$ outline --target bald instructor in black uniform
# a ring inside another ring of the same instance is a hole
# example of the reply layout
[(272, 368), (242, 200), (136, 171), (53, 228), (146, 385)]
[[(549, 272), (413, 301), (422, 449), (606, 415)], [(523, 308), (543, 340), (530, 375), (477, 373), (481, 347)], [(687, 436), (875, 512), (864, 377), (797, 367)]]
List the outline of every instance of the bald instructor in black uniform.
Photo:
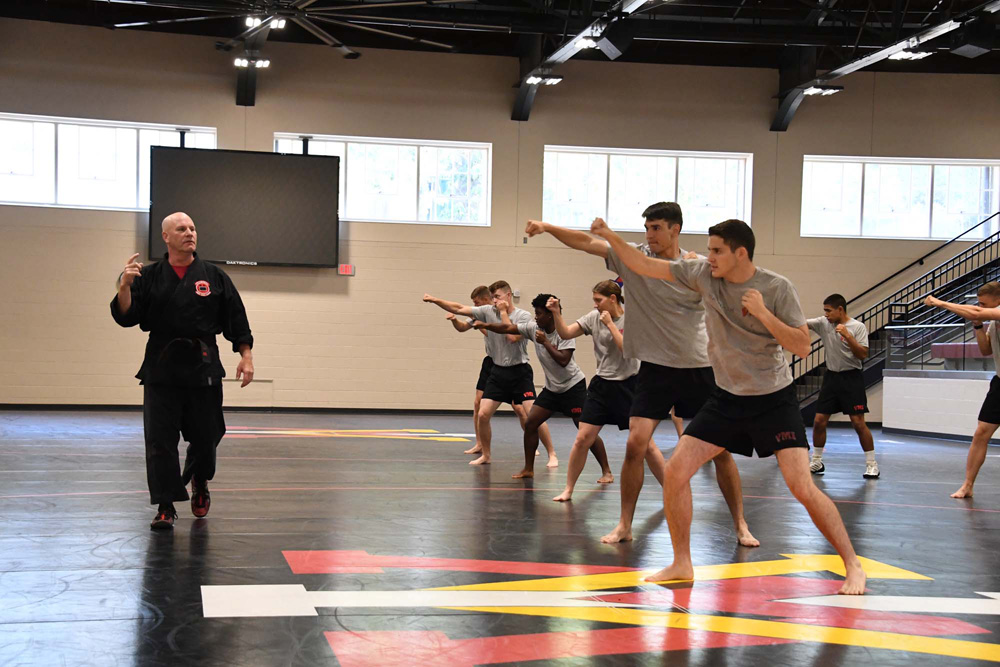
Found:
[[(191, 504), (194, 517), (206, 517), (211, 503), (207, 483), (215, 476), (216, 448), (225, 433), (221, 380), (225, 375), (215, 337), (220, 332), (241, 356), (235, 373), (243, 388), (252, 381), (254, 372), (252, 354), (253, 339), (242, 300), (228, 275), (216, 266), (202, 261), (196, 256), (197, 234), (193, 220), (184, 213), (173, 213), (162, 221), (162, 235), (168, 251), (162, 260), (145, 267), (137, 261), (138, 253), (131, 257), (119, 279), (118, 295), (110, 303), (113, 318), (122, 327), (138, 326), (149, 333), (143, 363), (136, 376), (144, 388), (144, 426), (147, 475), (151, 503), (159, 506), (150, 528), (170, 529), (177, 517), (173, 502), (189, 500), (186, 484), (192, 482)], [(183, 472), (180, 467), (177, 445), (182, 434), (188, 444)]]

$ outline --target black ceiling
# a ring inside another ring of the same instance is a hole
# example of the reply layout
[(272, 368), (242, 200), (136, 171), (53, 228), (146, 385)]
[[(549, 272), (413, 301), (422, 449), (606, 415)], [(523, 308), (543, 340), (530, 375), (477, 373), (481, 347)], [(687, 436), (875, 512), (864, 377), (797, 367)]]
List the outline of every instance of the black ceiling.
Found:
[[(540, 51), (542, 58), (612, 7), (608, 0), (480, 0), (443, 4), (446, 0), (149, 0), (5, 0), (0, 3), (0, 16), (104, 27), (130, 23), (149, 23), (116, 29), (206, 35), (229, 41), (246, 31), (245, 16), (303, 15), (302, 4), (312, 20), (337, 41), (362, 54), (367, 47), (445, 52), (445, 44), (458, 53), (523, 56)], [(636, 37), (619, 60), (634, 62), (763, 67), (778, 68), (785, 46), (816, 46), (819, 70), (833, 68), (981, 5), (981, 0), (651, 0), (627, 19)], [(995, 49), (974, 59), (949, 53), (951, 35), (937, 43), (936, 55), (917, 61), (883, 61), (870, 68), (884, 71), (1000, 73), (1000, 51)], [(267, 41), (321, 44), (321, 40), (290, 19), (283, 30), (269, 30)], [(584, 50), (574, 58), (607, 60), (599, 50)], [(998, 13), (985, 18), (995, 32)]]

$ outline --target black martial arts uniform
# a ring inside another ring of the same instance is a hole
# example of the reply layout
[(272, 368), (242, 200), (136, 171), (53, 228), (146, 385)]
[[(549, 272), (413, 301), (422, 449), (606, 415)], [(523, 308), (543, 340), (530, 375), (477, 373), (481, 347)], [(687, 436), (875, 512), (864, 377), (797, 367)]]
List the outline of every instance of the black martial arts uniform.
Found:
[[(229, 276), (216, 266), (202, 261), (196, 255), (181, 280), (166, 259), (144, 267), (131, 285), (132, 305), (126, 313), (120, 312), (116, 295), (110, 305), (113, 319), (123, 327), (138, 326), (149, 334), (142, 366), (136, 376), (144, 388), (144, 423), (147, 475), (151, 503), (155, 505), (189, 499), (186, 485), (193, 477), (207, 481), (213, 478), (216, 465), (216, 448), (225, 433), (221, 380), (225, 375), (215, 337), (220, 333), (231, 342), (235, 353), (244, 343), (252, 348), (253, 340), (243, 303)], [(180, 468), (177, 447), (180, 433), (188, 443), (183, 474)]]

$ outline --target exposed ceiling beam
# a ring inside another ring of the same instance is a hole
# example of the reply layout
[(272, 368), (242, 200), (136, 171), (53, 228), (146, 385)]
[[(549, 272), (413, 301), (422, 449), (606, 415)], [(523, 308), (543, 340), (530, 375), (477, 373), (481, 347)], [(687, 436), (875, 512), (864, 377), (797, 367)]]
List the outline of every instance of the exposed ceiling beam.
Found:
[(960, 27), (963, 22), (981, 14), (1000, 12), (1000, 0), (991, 0), (959, 14), (953, 18), (929, 27), (874, 52), (851, 61), (787, 90), (780, 91), (779, 109), (771, 125), (771, 131), (786, 131), (807, 89), (826, 85), (835, 80), (885, 60), (897, 53), (907, 50), (919, 49), (920, 46), (949, 33)]
[(291, 20), (316, 37), (325, 44), (334, 48), (341, 52), (346, 59), (354, 59), (359, 58), (361, 54), (347, 47), (337, 39), (307, 19), (296, 16), (292, 16)]
[(314, 20), (352, 29), (365, 31), (389, 37), (405, 40), (417, 44), (422, 44), (450, 51), (456, 49), (453, 45), (442, 43), (413, 36), (361, 25), (324, 16), (314, 16)]

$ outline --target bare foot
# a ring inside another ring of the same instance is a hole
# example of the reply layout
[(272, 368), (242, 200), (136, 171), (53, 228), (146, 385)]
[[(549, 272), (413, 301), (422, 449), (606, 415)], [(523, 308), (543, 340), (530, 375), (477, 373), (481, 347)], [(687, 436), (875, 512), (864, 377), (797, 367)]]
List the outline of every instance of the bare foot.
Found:
[(597, 481), (598, 484), (609, 484), (614, 481), (614, 477), (611, 472), (607, 472), (602, 475)]
[(964, 483), (959, 490), (954, 493), (949, 497), (959, 499), (965, 498), (969, 498), (973, 497), (973, 490), (971, 486), (966, 483)]
[(473, 454), (480, 453), (482, 450), (482, 446), (478, 444), (472, 448), (464, 451), (463, 453), (466, 454)]
[(557, 457), (553, 455), (554, 456), (550, 456), (548, 462), (546, 466), (548, 468), (553, 468), (558, 467), (559, 463)]
[(645, 578), (645, 581), (650, 582), (689, 581), (694, 579), (694, 574), (693, 567), (690, 563), (684, 564), (676, 564), (676, 563), (656, 573)]
[(620, 523), (610, 533), (602, 537), (600, 541), (603, 543), (610, 544), (623, 542), (633, 540), (630, 527), (625, 527)]
[(469, 465), (485, 465), (490, 463), (489, 456), (484, 455), (470, 462)]
[(538, 456), (540, 456), (540, 451), (537, 449), (536, 449), (535, 454), (536, 458)]
[(838, 594), (845, 595), (863, 595), (865, 591), (866, 575), (859, 562), (855, 559), (855, 564), (846, 567), (846, 579), (843, 586), (838, 592)]
[(737, 534), (739, 545), (746, 547), (759, 547), (760, 543), (750, 532), (747, 525), (745, 523), (737, 529)]
[(552, 499), (553, 501), (560, 502), (571, 501), (572, 491), (573, 490), (567, 489)]
[(534, 474), (532, 469), (525, 468), (521, 471), (511, 476), (514, 479), (529, 478), (533, 478)]

